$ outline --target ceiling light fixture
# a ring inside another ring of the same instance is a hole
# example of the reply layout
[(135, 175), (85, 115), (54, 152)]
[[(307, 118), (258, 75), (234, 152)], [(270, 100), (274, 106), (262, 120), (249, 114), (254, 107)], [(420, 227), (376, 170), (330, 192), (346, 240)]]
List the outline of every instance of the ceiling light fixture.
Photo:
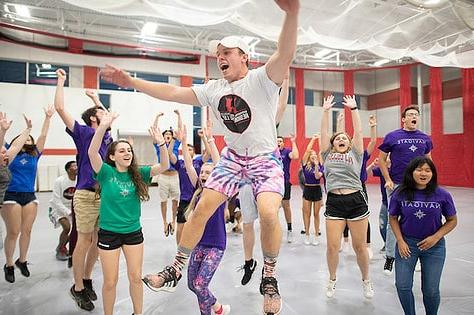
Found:
[(14, 5), (16, 14), (20, 16), (30, 18), (31, 16), (29, 9), (29, 8), (24, 5), (18, 5), (16, 4)]
[(380, 66), (384, 64), (388, 63), (392, 60), (386, 59), (383, 59), (379, 60), (373, 63), (372, 65), (375, 66)]
[(158, 26), (156, 23), (152, 22), (146, 22), (142, 28), (141, 32), (141, 36), (153, 35), (156, 31)]

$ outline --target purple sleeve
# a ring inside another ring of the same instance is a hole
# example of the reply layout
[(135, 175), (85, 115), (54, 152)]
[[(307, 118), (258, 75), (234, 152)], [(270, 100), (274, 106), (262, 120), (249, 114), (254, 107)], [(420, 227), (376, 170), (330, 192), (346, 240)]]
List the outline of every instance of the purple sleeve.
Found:
[(380, 150), (386, 153), (388, 153), (392, 151), (391, 136), (390, 132), (389, 134), (388, 133), (384, 138), (383, 143), (377, 148)]
[(398, 192), (394, 192), (390, 200), (389, 205), (389, 212), (390, 216), (397, 216), (401, 215), (401, 209), (400, 205)]
[(445, 199), (443, 203), (442, 213), (445, 218), (447, 218), (456, 215), (456, 211), (455, 207), (454, 202), (451, 195), (447, 192), (445, 190)]
[(426, 141), (426, 148), (424, 154), (426, 154), (430, 153), (433, 148), (433, 144), (430, 137), (428, 137), (428, 139)]
[(382, 177), (382, 175), (381, 171), (379, 167), (374, 167), (373, 169), (372, 167), (372, 172), (373, 176), (378, 177)]
[(179, 159), (178, 159), (176, 163), (174, 164), (171, 163), (171, 167), (172, 165), (178, 172), (184, 165), (184, 161)]

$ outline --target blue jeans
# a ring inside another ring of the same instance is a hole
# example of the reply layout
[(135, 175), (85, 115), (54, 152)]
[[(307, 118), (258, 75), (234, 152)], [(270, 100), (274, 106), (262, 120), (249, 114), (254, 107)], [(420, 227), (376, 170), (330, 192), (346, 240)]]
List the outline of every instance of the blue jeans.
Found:
[(379, 230), (382, 238), (384, 242), (384, 247), (385, 245), (386, 239), (386, 235), (388, 220), (388, 212), (387, 205), (386, 205), (382, 203), (380, 208), (379, 217)]
[[(386, 248), (386, 257), (389, 258), (393, 258), (395, 257), (395, 253), (396, 239), (389, 223), (387, 224), (385, 244)], [(391, 196), (393, 192), (399, 185), (400, 184), (395, 184), (394, 186), (394, 190), (386, 189), (388, 201), (388, 205), (390, 205), (390, 202)], [(389, 215), (387, 208), (387, 219)]]
[(445, 239), (443, 238), (431, 248), (425, 251), (421, 251), (416, 244), (422, 240), (403, 236), (408, 245), (412, 255), (406, 259), (401, 257), (397, 247), (395, 257), (395, 272), (397, 293), (403, 309), (406, 315), (415, 315), (415, 305), (414, 296), (412, 291), (413, 283), (413, 276), (417, 260), (420, 259), (421, 265), (421, 281), (424, 307), (427, 315), (436, 315), (440, 304), (440, 294), (439, 285), (446, 255)]

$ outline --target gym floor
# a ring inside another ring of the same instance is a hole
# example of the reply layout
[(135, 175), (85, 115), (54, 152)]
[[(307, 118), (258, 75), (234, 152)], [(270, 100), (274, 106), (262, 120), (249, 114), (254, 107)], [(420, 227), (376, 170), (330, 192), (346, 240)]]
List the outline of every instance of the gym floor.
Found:
[[(325, 288), (328, 277), (325, 252), (326, 248), (324, 220), (321, 210), (322, 234), (320, 246), (304, 245), (300, 231), (302, 227), (301, 206), (301, 189), (297, 186), (293, 186), (291, 206), (293, 215), (294, 243), (286, 243), (286, 223), (281, 209), (280, 220), (284, 232), (277, 270), (280, 290), (284, 304), (282, 314), (288, 315), (293, 314), (402, 314), (394, 283), (394, 278), (383, 274), (384, 257), (379, 253), (382, 243), (378, 228), (378, 216), (380, 201), (378, 185), (368, 185), (372, 232), (372, 247), (374, 255), (370, 265), (370, 272), (376, 296), (371, 300), (366, 300), (362, 294), (361, 280), (354, 253), (341, 253), (336, 294), (331, 300), (325, 297)], [(28, 260), (31, 277), (25, 278), (15, 269), (16, 281), (13, 285), (0, 278), (0, 314), (69, 314), (88, 313), (78, 309), (68, 293), (72, 280), (72, 270), (67, 268), (67, 263), (55, 260), (55, 251), (59, 230), (54, 230), (47, 216), (48, 202), (52, 193), (37, 193), (40, 203), (37, 219), (33, 227), (32, 238)], [(458, 213), (458, 227), (447, 236), (447, 256), (441, 283), (441, 299), (440, 314), (472, 314), (474, 310), (474, 236), (471, 229), (474, 225), (474, 212), (470, 212), (474, 198), (474, 189), (448, 187), (454, 198)], [(241, 287), (240, 280), (243, 274), (235, 271), (243, 262), (242, 235), (229, 232), (227, 250), (211, 284), (212, 291), (222, 303), (232, 305), (231, 314), (262, 314), (262, 296), (258, 293), (259, 275), (262, 259), (259, 240), (254, 250), (259, 266), (250, 283)], [(144, 273), (156, 272), (172, 261), (176, 248), (174, 237), (165, 238), (162, 229), (162, 222), (157, 188), (153, 186), (151, 200), (143, 204), (142, 221), (145, 239)], [(144, 314), (199, 314), (196, 297), (187, 287), (185, 274), (175, 293), (155, 293), (144, 287)], [(130, 314), (134, 311), (129, 296), (125, 262), (122, 254), (114, 314)], [(101, 298), (102, 275), (99, 262), (93, 272), (94, 285), (99, 298), (92, 313), (98, 314), (103, 313)], [(420, 285), (421, 273), (416, 273), (414, 287), (417, 310), (420, 314), (424, 313)], [(5, 263), (3, 249), (0, 254), (2, 265)], [(256, 232), (260, 230), (257, 221)], [(6, 230), (3, 225), (3, 237)]]

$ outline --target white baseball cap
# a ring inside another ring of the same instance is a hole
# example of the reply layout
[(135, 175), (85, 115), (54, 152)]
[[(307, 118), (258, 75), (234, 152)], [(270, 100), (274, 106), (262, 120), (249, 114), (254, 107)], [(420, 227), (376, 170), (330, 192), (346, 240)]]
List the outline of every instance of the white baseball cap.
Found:
[(217, 53), (217, 48), (220, 44), (221, 45), (228, 48), (240, 48), (245, 54), (249, 54), (250, 50), (250, 49), (247, 43), (241, 38), (237, 36), (227, 36), (220, 40), (214, 40), (210, 41), (209, 46), (209, 51), (212, 55)]

